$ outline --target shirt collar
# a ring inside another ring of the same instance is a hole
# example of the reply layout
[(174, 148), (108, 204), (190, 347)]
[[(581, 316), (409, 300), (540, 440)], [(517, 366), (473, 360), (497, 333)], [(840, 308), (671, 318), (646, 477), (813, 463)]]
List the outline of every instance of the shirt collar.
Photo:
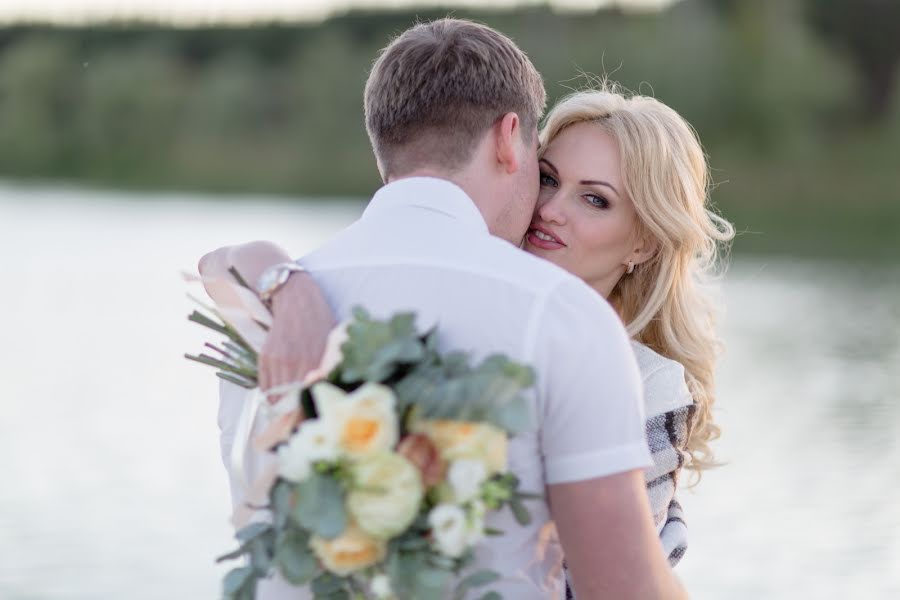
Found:
[(461, 224), (489, 234), (488, 226), (473, 200), (459, 187), (448, 180), (430, 177), (408, 177), (387, 184), (377, 191), (363, 213), (363, 218), (368, 218), (391, 214), (395, 211), (409, 209), (434, 213), (456, 220)]

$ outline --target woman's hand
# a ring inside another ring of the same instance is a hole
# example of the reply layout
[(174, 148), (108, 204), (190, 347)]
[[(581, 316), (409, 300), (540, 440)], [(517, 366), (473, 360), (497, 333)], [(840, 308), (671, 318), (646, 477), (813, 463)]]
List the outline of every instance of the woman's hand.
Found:
[[(317, 367), (321, 361), (328, 335), (337, 323), (321, 290), (308, 273), (293, 273), (285, 285), (276, 291), (272, 299), (273, 322), (259, 355), (258, 368), (260, 389), (264, 391), (285, 384), (302, 381), (308, 372)], [(274, 396), (267, 399), (273, 403), (279, 399)]]
[[(335, 324), (335, 319), (320, 288), (308, 273), (293, 273), (286, 283), (272, 297), (273, 322), (265, 342), (260, 350), (258, 362), (258, 383), (262, 391), (281, 385), (301, 381), (308, 372), (319, 366), (328, 335)], [(240, 245), (222, 247), (203, 256), (197, 265), (200, 275), (206, 277), (230, 277), (229, 268), (234, 267), (247, 283), (254, 286), (263, 272), (272, 265), (291, 261), (291, 255), (275, 244), (263, 240)], [(269, 402), (276, 402), (278, 397), (270, 397)]]

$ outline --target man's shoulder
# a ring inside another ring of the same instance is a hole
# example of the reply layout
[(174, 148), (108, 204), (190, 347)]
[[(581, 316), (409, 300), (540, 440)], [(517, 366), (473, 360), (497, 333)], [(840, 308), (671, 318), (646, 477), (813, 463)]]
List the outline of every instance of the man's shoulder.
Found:
[(317, 249), (301, 258), (300, 262), (313, 273), (350, 269), (384, 267), (415, 267), (419, 270), (433, 271), (436, 277), (448, 272), (463, 274), (474, 282), (501, 282), (533, 295), (542, 296), (551, 293), (557, 288), (571, 288), (586, 287), (579, 279), (550, 262), (527, 253), (507, 241), (491, 236), (478, 236), (464, 241), (443, 238), (443, 232), (410, 232), (405, 240), (390, 240), (385, 244), (373, 244), (371, 227), (358, 221), (339, 233)]

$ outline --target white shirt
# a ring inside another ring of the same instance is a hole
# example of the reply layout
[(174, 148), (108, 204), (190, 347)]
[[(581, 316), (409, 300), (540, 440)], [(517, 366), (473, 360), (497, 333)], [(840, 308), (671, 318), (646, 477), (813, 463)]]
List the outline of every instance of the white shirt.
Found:
[[(640, 376), (625, 330), (609, 305), (582, 280), (491, 235), (473, 201), (459, 188), (446, 180), (408, 177), (379, 189), (361, 218), (321, 248), (300, 261), (320, 285), (339, 320), (349, 317), (354, 306), (364, 306), (374, 317), (385, 318), (398, 311), (415, 311), (420, 330), (438, 325), (442, 350), (470, 351), (476, 361), (497, 352), (536, 368), (538, 382), (529, 397), (534, 427), (510, 440), (509, 467), (521, 480), (520, 490), (545, 494), (545, 485), (583, 480), (648, 466), (652, 463), (645, 439)], [(559, 544), (546, 534), (551, 519), (546, 499), (527, 502), (533, 521), (524, 527), (517, 524), (507, 509), (490, 515), (486, 526), (504, 531), (503, 536), (489, 537), (478, 550), (476, 567), (496, 570), (504, 577), (490, 587), (509, 599), (562, 598), (565, 590)], [(262, 600), (309, 597), (275, 581), (260, 588)], [(231, 428), (226, 415), (223, 432)]]
[(687, 387), (684, 368), (682, 364), (659, 354), (645, 345), (638, 342), (632, 341), (632, 345), (639, 369), (643, 385), (645, 414), (647, 419), (693, 404), (693, 399)]

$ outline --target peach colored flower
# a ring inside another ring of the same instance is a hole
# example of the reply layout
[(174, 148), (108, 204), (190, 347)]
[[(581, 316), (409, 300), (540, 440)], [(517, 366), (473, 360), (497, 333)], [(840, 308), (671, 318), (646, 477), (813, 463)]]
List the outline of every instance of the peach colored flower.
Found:
[(331, 540), (315, 536), (311, 539), (310, 546), (328, 571), (340, 576), (345, 576), (380, 562), (386, 554), (386, 545), (383, 541), (377, 540), (367, 534), (352, 522), (342, 534)]
[(505, 432), (487, 423), (446, 420), (421, 421), (413, 426), (414, 430), (428, 436), (438, 449), (444, 460), (451, 461), (463, 458), (469, 458), (483, 461), (488, 470), (489, 475), (507, 470), (507, 437)]

